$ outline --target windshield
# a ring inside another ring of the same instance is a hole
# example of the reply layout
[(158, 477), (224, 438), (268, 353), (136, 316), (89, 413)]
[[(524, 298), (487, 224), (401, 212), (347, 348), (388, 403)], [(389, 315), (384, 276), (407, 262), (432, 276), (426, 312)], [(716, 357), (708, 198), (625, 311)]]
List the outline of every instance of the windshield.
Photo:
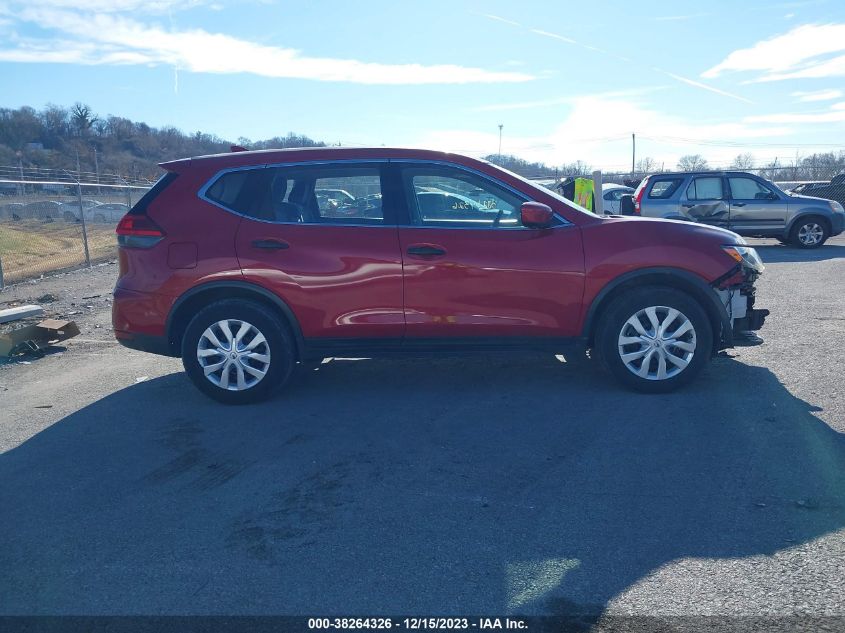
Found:
[(519, 180), (530, 185), (535, 188), (541, 188), (545, 190), (544, 192), (556, 199), (564, 203), (568, 206), (574, 209), (594, 217), (602, 217), (592, 211), (561, 195), (552, 189), (544, 187), (520, 175), (502, 167), (489, 163), (499, 170), (502, 171)]

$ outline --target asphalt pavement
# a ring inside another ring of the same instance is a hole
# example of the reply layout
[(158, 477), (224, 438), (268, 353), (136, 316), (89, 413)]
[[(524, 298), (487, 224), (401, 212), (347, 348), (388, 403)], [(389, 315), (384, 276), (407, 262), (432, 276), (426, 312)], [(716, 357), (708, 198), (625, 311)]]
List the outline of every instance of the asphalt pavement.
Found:
[[(190, 385), (178, 361), (123, 349), (109, 338), (107, 294), (114, 280), (114, 265), (17, 286), (0, 294), (0, 301), (55, 293), (67, 312), (76, 303), (83, 332), (58, 354), (0, 367), (0, 614), (297, 614), (302, 615), (603, 614), (771, 616), (845, 614), (845, 237), (808, 254), (767, 240), (754, 240), (768, 268), (759, 283), (758, 307), (770, 308), (762, 347), (729, 350), (684, 391), (650, 397), (625, 391), (597, 368), (536, 354), (490, 355), (429, 360), (330, 360), (314, 371), (300, 372), (286, 391), (267, 403), (233, 409), (209, 401)], [(77, 304), (87, 292), (101, 302)]]

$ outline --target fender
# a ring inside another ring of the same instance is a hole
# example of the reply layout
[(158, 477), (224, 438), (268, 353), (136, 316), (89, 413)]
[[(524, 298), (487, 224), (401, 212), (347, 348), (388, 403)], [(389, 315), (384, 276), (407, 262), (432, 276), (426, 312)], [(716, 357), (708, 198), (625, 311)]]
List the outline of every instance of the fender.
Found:
[(198, 285), (183, 293), (174, 303), (167, 317), (165, 332), (170, 345), (172, 346), (174, 342), (172, 338), (174, 317), (186, 302), (200, 294), (210, 291), (230, 290), (256, 295), (271, 302), (284, 316), (291, 329), (300, 357), (304, 349), (304, 341), (300, 325), (293, 311), (280, 297), (263, 287), (251, 282), (250, 281), (214, 281)]
[(730, 318), (725, 307), (721, 302), (711, 286), (702, 278), (685, 270), (669, 267), (649, 267), (625, 273), (609, 282), (602, 288), (593, 300), (585, 316), (581, 334), (583, 339), (590, 340), (593, 336), (596, 318), (603, 303), (613, 291), (627, 283), (638, 280), (644, 280), (648, 277), (677, 279), (681, 288), (691, 292), (692, 296), (700, 301), (710, 318), (721, 324), (721, 345), (719, 341), (719, 332), (713, 341), (720, 349), (724, 347), (732, 347), (733, 334)]
[(832, 211), (827, 211), (823, 209), (816, 209), (813, 208), (800, 211), (786, 224), (785, 233), (787, 236), (791, 233), (792, 229), (796, 222), (809, 216), (813, 216), (818, 217), (826, 221), (828, 225), (828, 230), (833, 231)]

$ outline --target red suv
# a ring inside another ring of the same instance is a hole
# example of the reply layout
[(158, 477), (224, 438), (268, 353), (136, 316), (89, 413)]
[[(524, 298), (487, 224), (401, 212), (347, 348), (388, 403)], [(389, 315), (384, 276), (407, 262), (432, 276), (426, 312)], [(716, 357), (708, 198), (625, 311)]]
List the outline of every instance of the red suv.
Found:
[(166, 173), (119, 223), (120, 274), (114, 293), (113, 322), (116, 338), (127, 347), (182, 358), (186, 372), (201, 391), (224, 403), (247, 403), (264, 398), (287, 380), (296, 364), (324, 357), (538, 348), (555, 353), (590, 347), (617, 378), (638, 391), (667, 391), (691, 380), (718, 350), (753, 339), (769, 311), (754, 309), (754, 282), (764, 266), (739, 235), (718, 228), (669, 220), (598, 216), (521, 177), (486, 162), (458, 155), (424, 150), (321, 148), (230, 153), (164, 163)]

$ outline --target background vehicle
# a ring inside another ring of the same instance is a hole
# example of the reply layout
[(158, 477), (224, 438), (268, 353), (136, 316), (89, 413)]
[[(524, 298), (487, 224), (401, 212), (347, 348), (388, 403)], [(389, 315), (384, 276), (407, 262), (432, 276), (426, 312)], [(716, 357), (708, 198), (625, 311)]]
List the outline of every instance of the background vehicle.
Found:
[[(841, 204), (845, 204), (845, 173), (835, 176), (830, 182), (818, 183), (808, 183), (795, 188), (789, 193), (807, 195), (836, 201)], [(799, 192), (799, 187), (806, 187)]]
[(802, 248), (815, 248), (820, 246), (832, 235), (839, 235), (845, 228), (845, 211), (840, 203), (813, 197), (787, 194), (768, 181), (749, 173), (728, 171), (722, 172), (702, 172), (664, 173), (648, 176), (641, 182), (634, 195), (634, 213), (642, 216), (692, 221), (728, 229), (742, 235), (760, 237), (774, 237)]
[(75, 200), (61, 203), (61, 217), (67, 222), (77, 222), (81, 221), (81, 210), (87, 211), (94, 207), (100, 206), (100, 202), (88, 199), (82, 199), (81, 209), (79, 201)]
[(605, 214), (620, 214), (620, 202), (623, 195), (632, 195), (636, 189), (627, 186), (611, 183), (603, 183), (602, 187), (603, 209)]
[(121, 203), (104, 203), (91, 206), (86, 209), (86, 220), (98, 223), (115, 223), (121, 219), (130, 209), (128, 205)]
[(21, 217), (24, 219), (31, 219), (45, 221), (53, 221), (62, 218), (62, 206), (60, 202), (49, 200), (43, 200), (24, 204), (21, 210)]
[[(117, 225), (120, 271), (114, 294), (113, 323), (116, 338), (128, 347), (182, 358), (186, 372), (201, 391), (225, 403), (258, 401), (286, 382), (296, 363), (329, 356), (517, 349), (566, 350), (592, 348), (604, 366), (624, 385), (646, 392), (669, 391), (693, 379), (717, 350), (734, 345), (736, 336), (761, 327), (768, 311), (755, 309), (754, 281), (764, 268), (755, 251), (734, 233), (704, 225), (637, 218), (601, 217), (579, 209), (560, 196), (486, 162), (443, 152), (373, 148), (325, 148), (221, 155), (164, 163), (167, 173)], [(317, 190), (342, 181), (353, 196), (381, 193), (380, 204), (365, 215), (339, 218), (318, 205)]]
[(22, 203), (7, 203), (0, 205), (0, 218), (4, 218), (12, 220), (21, 220), (23, 217), (23, 209), (25, 205)]

